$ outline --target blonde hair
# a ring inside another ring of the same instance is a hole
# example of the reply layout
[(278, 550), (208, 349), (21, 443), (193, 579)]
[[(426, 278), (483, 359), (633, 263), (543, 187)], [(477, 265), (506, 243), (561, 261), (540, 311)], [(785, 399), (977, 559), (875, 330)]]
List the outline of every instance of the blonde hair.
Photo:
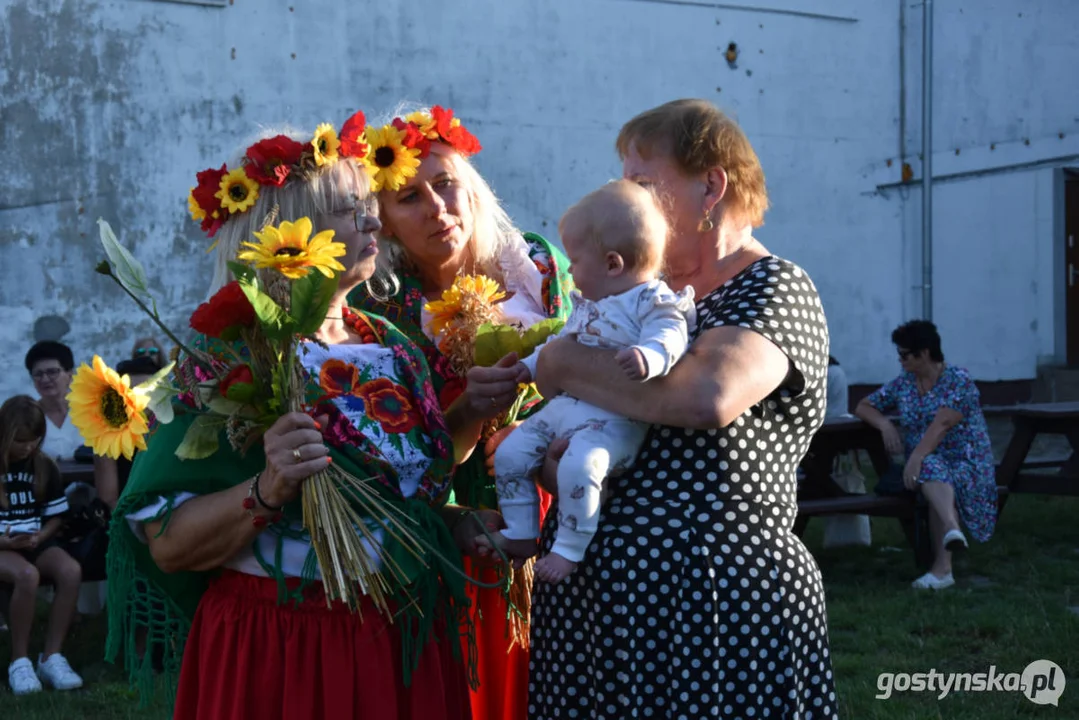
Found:
[[(259, 231), (269, 222), (275, 224), (285, 221), (293, 222), (303, 217), (310, 217), (318, 231), (317, 215), (328, 215), (355, 207), (357, 200), (365, 198), (369, 193), (370, 183), (368, 174), (358, 162), (352, 159), (342, 158), (311, 173), (306, 179), (291, 179), (281, 187), (260, 184), (258, 198), (253, 206), (244, 213), (231, 215), (215, 236), (217, 243), (214, 274), (210, 290), (211, 295), (233, 279), (226, 263), (235, 260), (243, 242), (255, 242), (254, 232)], [(239, 167), (241, 159), (249, 146), (261, 140), (283, 134), (300, 142), (307, 142), (311, 136), (289, 129), (281, 131), (264, 131), (243, 145), (243, 149), (228, 164), (229, 168)]]
[(565, 212), (559, 222), (559, 232), (565, 242), (565, 233), (571, 228), (574, 239), (605, 251), (618, 252), (628, 268), (658, 272), (662, 265), (669, 229), (668, 224), (653, 192), (627, 180), (615, 180), (588, 194)]
[(748, 139), (737, 123), (708, 101), (697, 99), (680, 99), (640, 113), (621, 128), (615, 146), (623, 161), (632, 147), (646, 160), (656, 153), (668, 155), (685, 174), (694, 175), (719, 167), (726, 171), (728, 186), (724, 201), (728, 211), (757, 227), (763, 225), (765, 213), (769, 206), (764, 173), (759, 160)]
[[(502, 207), (495, 193), (469, 160), (448, 146), (440, 143), (432, 143), (450, 160), (469, 195), (473, 217), (473, 231), (469, 244), (476, 266), (476, 272), (484, 274), (504, 285), (505, 280), (500, 261), (505, 251), (523, 240), (522, 234)], [(397, 239), (384, 233), (379, 235), (378, 269), (368, 283), (368, 291), (376, 298), (384, 301), (396, 294), (399, 288), (396, 272), (412, 272), (416, 269), (405, 248)], [(416, 112), (431, 112), (427, 107), (401, 104), (387, 121)]]

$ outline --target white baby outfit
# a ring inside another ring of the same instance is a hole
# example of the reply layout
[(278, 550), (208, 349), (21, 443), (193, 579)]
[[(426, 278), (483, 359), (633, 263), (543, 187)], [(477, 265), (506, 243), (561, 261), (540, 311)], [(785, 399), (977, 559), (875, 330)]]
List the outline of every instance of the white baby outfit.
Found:
[[(558, 467), (559, 527), (552, 551), (572, 561), (580, 562), (596, 530), (603, 482), (611, 472), (627, 466), (634, 460), (647, 431), (647, 424), (628, 419), (567, 395), (558, 395), (511, 433), (499, 446), (495, 454), (496, 491), (506, 527), (502, 532), (507, 539), (533, 539), (539, 536), (539, 497), (530, 475), (540, 465), (552, 440), (563, 436), (571, 442)], [(663, 282), (655, 279), (624, 292), (593, 302), (573, 293), (574, 311), (559, 335), (575, 335), (578, 342), (588, 346), (612, 349), (635, 347), (643, 354), (647, 367), (646, 380), (666, 375), (687, 350), (689, 335), (696, 322), (692, 287), (676, 294)], [(523, 361), (534, 376), (540, 347)]]

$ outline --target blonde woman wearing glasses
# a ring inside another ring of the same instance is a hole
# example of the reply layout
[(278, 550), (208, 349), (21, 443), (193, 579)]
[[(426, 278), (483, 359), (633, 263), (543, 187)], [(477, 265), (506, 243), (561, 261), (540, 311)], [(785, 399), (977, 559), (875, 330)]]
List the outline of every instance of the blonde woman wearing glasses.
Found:
[(74, 363), (72, 351), (67, 345), (53, 341), (42, 341), (35, 344), (25, 355), (25, 365), (32, 379), (47, 420), (47, 429), (41, 448), (42, 453), (55, 460), (71, 460), (83, 441), (77, 429), (68, 419), (68, 407), (67, 396), (71, 382)]
[(167, 362), (168, 353), (166, 353), (162, 345), (158, 342), (156, 338), (147, 336), (136, 340), (131, 353), (131, 359), (149, 358), (155, 364), (158, 369), (162, 368)]

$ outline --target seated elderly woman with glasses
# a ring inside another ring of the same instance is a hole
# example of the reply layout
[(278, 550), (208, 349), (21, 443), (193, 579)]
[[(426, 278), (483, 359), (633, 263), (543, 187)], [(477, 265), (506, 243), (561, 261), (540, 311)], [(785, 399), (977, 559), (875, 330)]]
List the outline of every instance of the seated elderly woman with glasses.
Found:
[(25, 356), (25, 366), (31, 377), (39, 397), (38, 401), (45, 413), (47, 430), (41, 446), (41, 453), (54, 460), (69, 460), (73, 458), (76, 450), (84, 443), (79, 432), (69, 419), (67, 395), (69, 391), (74, 364), (73, 353), (67, 345), (53, 341), (41, 341), (32, 346)]
[[(858, 403), (854, 414), (881, 431), (888, 452), (901, 453), (907, 458), (902, 478), (907, 490), (919, 489), (930, 507), (930, 530), (936, 556), (930, 571), (913, 582), (914, 588), (939, 590), (955, 585), (951, 566), (952, 552), (967, 549), (967, 541), (959, 525), (960, 519), (975, 540), (985, 543), (991, 536), (996, 522), (997, 502), (994, 461), (987, 426), (980, 407), (979, 392), (967, 370), (945, 363), (938, 331), (931, 322), (916, 319), (897, 328), (892, 335), (903, 373)], [(888, 415), (898, 416), (898, 429)]]

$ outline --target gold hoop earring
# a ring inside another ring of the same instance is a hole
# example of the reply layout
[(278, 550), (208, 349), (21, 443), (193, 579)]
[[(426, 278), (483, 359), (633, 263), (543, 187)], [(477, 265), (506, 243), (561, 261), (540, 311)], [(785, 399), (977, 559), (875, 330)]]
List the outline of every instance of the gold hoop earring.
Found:
[(715, 226), (708, 211), (707, 210), (698, 225), (698, 232), (707, 232), (713, 230)]

